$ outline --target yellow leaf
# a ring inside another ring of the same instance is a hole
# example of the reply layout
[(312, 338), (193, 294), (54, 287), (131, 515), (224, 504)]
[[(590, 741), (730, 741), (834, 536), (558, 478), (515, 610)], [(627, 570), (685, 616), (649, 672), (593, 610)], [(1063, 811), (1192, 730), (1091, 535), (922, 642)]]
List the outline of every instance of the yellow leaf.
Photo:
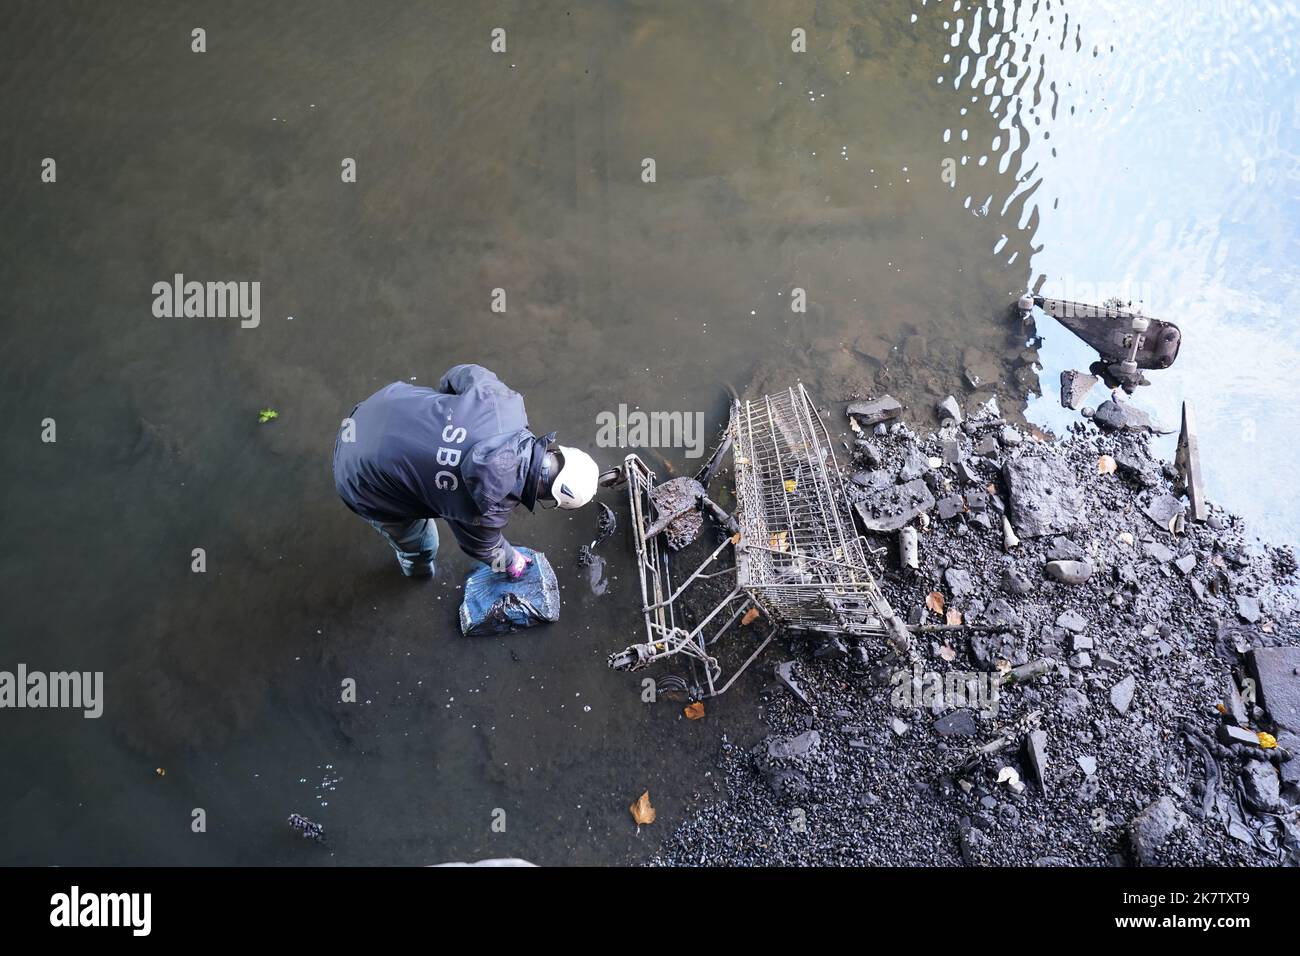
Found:
[(733, 546), (739, 544), (741, 539), (741, 534), (738, 532), (731, 536), (731, 542)]
[(759, 609), (751, 607), (742, 617), (740, 624), (746, 626), (752, 623), (759, 618), (760, 614)]
[(939, 591), (934, 591), (929, 593), (926, 599), (925, 604), (928, 610), (938, 615), (943, 614), (945, 602), (944, 596)]
[(1108, 455), (1101, 455), (1098, 460), (1098, 474), (1104, 475), (1114, 473), (1117, 467), (1116, 459)]
[(704, 704), (699, 700), (688, 705), (684, 710), (684, 715), (692, 721), (701, 719), (704, 715), (705, 711)]
[(635, 822), (639, 825), (653, 824), (657, 813), (651, 804), (648, 791), (645, 791), (629, 808)]
[(786, 479), (784, 482), (784, 489), (787, 494), (792, 493), (796, 490), (797, 482), (795, 479)]
[(946, 624), (951, 626), (962, 625), (962, 615), (960, 611), (954, 608), (949, 608), (946, 613)]
[(1277, 741), (1274, 736), (1265, 732), (1258, 732), (1258, 736), (1261, 748), (1266, 749), (1273, 749), (1277, 747)]
[(769, 541), (769, 549), (784, 552), (789, 551), (788, 536), (788, 531), (782, 531), (771, 534)]

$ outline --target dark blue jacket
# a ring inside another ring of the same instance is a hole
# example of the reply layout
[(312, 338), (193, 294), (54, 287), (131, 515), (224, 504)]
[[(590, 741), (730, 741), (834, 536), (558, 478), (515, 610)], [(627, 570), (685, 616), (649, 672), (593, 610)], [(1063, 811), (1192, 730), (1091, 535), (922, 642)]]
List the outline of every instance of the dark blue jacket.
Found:
[(515, 560), (514, 549), (501, 533), (514, 507), (521, 502), (532, 508), (536, 498), (536, 479), (543, 447), (529, 429), (523, 398), (500, 381), (494, 373), (478, 365), (458, 365), (446, 372), (436, 389), (394, 381), (357, 405), (350, 414), (353, 440), (347, 442), (348, 420), (344, 422), (335, 443), (333, 471), (337, 490), (347, 507), (367, 519), (390, 522), (436, 517), (447, 520), (463, 551), (475, 559), (501, 567)]

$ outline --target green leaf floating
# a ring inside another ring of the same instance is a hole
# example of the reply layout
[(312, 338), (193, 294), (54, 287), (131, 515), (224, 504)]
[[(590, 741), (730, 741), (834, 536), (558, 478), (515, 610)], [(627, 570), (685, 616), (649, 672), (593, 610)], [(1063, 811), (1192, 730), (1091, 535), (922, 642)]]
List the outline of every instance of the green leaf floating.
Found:
[(264, 424), (278, 418), (278, 412), (273, 409), (267, 408), (259, 411), (258, 416), (259, 423)]

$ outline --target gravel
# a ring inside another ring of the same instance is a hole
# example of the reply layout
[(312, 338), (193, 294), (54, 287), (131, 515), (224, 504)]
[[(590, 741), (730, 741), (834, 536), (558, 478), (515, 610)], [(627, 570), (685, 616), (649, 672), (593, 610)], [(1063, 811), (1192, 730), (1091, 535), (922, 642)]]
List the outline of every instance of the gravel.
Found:
[[(905, 460), (942, 458), (944, 441), (957, 441), (966, 472), (946, 463), (920, 476), (935, 502), (957, 495), (967, 506), (941, 521), (930, 505), (911, 518), (920, 535), (918, 570), (899, 567), (895, 534), (867, 535), (879, 555), (881, 588), (904, 619), (942, 624), (924, 605), (927, 593), (940, 590), (966, 623), (989, 628), (916, 634), (916, 666), (896, 660), (882, 640), (840, 638), (852, 653), (815, 656), (827, 636), (784, 634), (784, 674), (764, 691), (764, 717), (772, 736), (751, 748), (721, 739), (717, 791), (688, 810), (650, 865), (1264, 865), (1300, 862), (1300, 793), (1287, 746), (1265, 747), (1261, 730), (1297, 747), (1300, 738), (1259, 705), (1250, 671), (1254, 649), (1300, 646), (1294, 553), (1247, 540), (1241, 520), (1214, 508), (1206, 524), (1185, 520), (1170, 467), (1149, 457), (1142, 432), (1105, 431), (1082, 422), (1060, 443), (1027, 438), (984, 408), (975, 410), (955, 432), (920, 437), (901, 424), (871, 443), (877, 467), (897, 470)], [(1091, 572), (1068, 585), (1048, 575), (1048, 552), (1075, 548)], [(1196, 557), (1187, 570), (1151, 557), (1147, 544)], [(1011, 668), (992, 704), (972, 691)], [(1015, 520), (1020, 542), (1004, 552), (1002, 514)], [(1114, 474), (1097, 473), (1101, 453), (1123, 464)], [(852, 488), (848, 494), (879, 498), (880, 489)], [(968, 680), (966, 700), (953, 698), (960, 681)], [(1251, 686), (1243, 704), (1231, 691)], [(1282, 681), (1300, 677), (1273, 666)], [(961, 479), (979, 473), (983, 487)]]

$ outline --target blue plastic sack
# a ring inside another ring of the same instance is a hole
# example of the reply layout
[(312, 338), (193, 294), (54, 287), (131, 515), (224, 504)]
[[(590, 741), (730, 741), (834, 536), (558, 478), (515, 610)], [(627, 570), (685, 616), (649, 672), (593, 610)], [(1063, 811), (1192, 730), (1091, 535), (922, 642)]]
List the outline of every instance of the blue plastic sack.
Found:
[(558, 620), (560, 615), (560, 593), (555, 574), (544, 553), (519, 546), (519, 552), (534, 560), (517, 582), (483, 564), (467, 576), (464, 588), (464, 596), (460, 609), (460, 625), (464, 636), (487, 636), (500, 634)]

